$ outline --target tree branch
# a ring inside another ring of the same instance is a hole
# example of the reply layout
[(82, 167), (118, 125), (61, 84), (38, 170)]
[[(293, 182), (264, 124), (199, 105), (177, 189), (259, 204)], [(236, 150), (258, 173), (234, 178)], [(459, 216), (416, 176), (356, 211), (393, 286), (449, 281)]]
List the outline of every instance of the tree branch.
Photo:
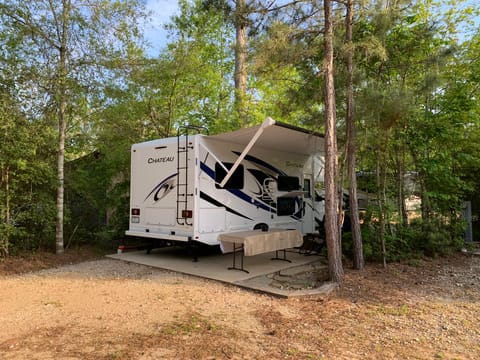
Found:
[(0, 12), (2, 12), (8, 17), (18, 24), (31, 32), (32, 36), (32, 40), (36, 41), (35, 40), (35, 35), (39, 36), (43, 40), (58, 50), (60, 50), (60, 45), (58, 45), (54, 42), (52, 40), (46, 33), (42, 31), (40, 27), (31, 20), (29, 21), (26, 16), (21, 16), (20, 14), (16, 14), (15, 12), (10, 10), (8, 6), (0, 4)]

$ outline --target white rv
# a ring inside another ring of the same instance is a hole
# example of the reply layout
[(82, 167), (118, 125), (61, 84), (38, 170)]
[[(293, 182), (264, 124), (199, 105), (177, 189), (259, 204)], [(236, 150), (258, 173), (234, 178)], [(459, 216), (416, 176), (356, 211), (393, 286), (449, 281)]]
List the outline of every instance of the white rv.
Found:
[(324, 139), (321, 135), (268, 118), (260, 125), (218, 135), (188, 134), (136, 144), (131, 147), (131, 181), (129, 230), (125, 234), (169, 243), (178, 242), (218, 245), (220, 234), (258, 228), (273, 228), (296, 229), (305, 234), (316, 233), (316, 223), (323, 218), (323, 201), (315, 193), (315, 184), (323, 180), (323, 161)]

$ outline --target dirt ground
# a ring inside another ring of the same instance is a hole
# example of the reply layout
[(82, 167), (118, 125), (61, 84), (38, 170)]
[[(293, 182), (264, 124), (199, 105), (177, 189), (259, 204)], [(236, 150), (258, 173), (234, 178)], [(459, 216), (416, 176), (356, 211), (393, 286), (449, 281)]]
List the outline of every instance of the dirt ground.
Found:
[(386, 270), (378, 265), (368, 265), (363, 273), (347, 269), (344, 282), (338, 290), (327, 296), (314, 296), (306, 298), (276, 298), (216, 282), (104, 258), (92, 258), (92, 253), (76, 251), (60, 257), (42, 254), (0, 262), (0, 359), (325, 359), (480, 359), (480, 256), (457, 254), (446, 258), (422, 261), (416, 266), (392, 263)]

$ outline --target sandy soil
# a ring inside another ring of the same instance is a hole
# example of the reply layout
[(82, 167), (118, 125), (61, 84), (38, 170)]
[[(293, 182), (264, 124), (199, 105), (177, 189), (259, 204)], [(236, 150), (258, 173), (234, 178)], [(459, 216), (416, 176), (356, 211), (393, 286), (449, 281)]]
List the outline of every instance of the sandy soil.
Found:
[[(386, 270), (376, 265), (369, 265), (363, 273), (347, 269), (344, 283), (334, 294), (305, 298), (281, 299), (210, 281), (108, 259), (100, 259), (22, 274), (14, 273), (56, 265), (63, 261), (56, 258), (46, 262), (27, 259), (0, 263), (0, 359), (344, 359), (480, 359), (480, 257), (458, 254), (448, 258), (425, 261), (414, 267), (400, 264), (390, 265)], [(80, 257), (73, 256), (62, 262), (73, 262)]]

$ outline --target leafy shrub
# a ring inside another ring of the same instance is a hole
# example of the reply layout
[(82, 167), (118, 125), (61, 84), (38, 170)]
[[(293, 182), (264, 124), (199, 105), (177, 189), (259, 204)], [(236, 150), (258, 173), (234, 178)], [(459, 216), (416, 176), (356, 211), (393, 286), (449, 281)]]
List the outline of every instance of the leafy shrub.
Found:
[[(381, 261), (381, 246), (376, 234), (374, 227), (370, 225), (365, 225), (361, 226), (361, 230), (363, 246), (363, 251), (365, 260), (370, 261)], [(352, 235), (350, 232), (342, 233), (342, 249), (343, 253), (346, 257), (351, 259), (353, 255), (352, 240)]]
[(14, 227), (9, 224), (4, 223), (0, 223), (0, 259), (8, 255), (10, 251), (9, 249), (10, 245), (10, 240), (12, 233), (15, 229)]
[(19, 250), (33, 250), (41, 248), (53, 248), (55, 244), (53, 240), (55, 237), (56, 211), (56, 206), (53, 199), (45, 197), (33, 200), (22, 208), (15, 214), (13, 223), (15, 228), (10, 237), (10, 249), (13, 253)]
[(461, 248), (463, 241), (461, 234), (463, 230), (463, 226), (461, 223), (447, 224), (437, 220), (422, 223), (423, 246), (421, 248), (426, 256), (434, 257), (446, 255)]
[[(458, 221), (451, 223), (440, 218), (431, 220), (427, 222), (423, 222), (419, 220), (409, 225), (404, 226), (400, 226), (396, 224), (387, 224), (385, 234), (386, 258), (387, 262), (393, 262), (411, 260), (417, 260), (424, 256), (433, 257), (446, 255), (454, 251), (460, 250), (463, 245), (463, 240), (462, 236), (464, 229), (464, 224)], [(372, 221), (361, 226), (364, 256), (367, 261), (382, 261), (382, 248), (379, 233), (379, 226), (378, 222)], [(351, 233), (344, 233), (342, 244), (343, 254), (351, 259), (352, 256), (352, 240)]]

